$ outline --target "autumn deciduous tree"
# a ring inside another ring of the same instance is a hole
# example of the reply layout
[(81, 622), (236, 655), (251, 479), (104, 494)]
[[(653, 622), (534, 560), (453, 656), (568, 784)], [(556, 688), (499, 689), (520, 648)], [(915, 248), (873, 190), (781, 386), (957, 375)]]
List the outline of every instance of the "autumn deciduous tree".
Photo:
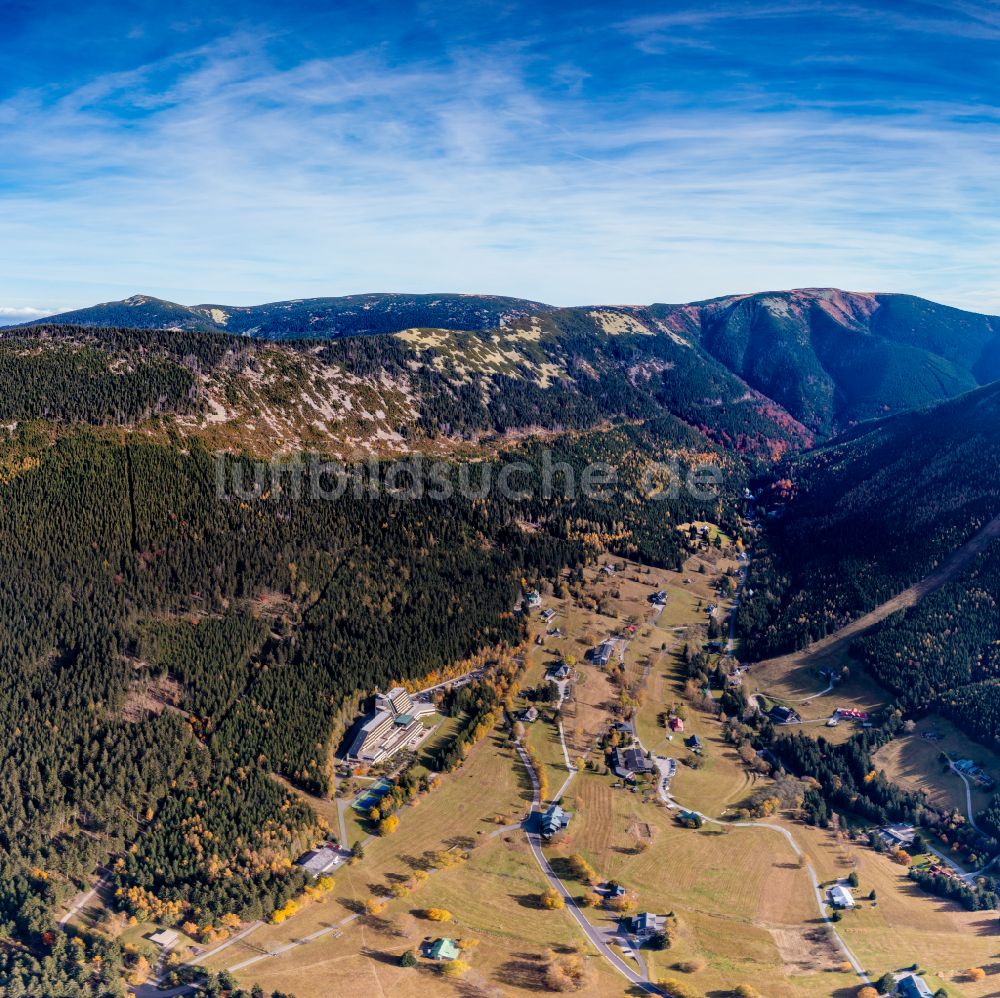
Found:
[(540, 895), (539, 899), (542, 906), (549, 910), (558, 910), (565, 908), (565, 902), (563, 897), (554, 887), (549, 887)]
[(544, 984), (548, 990), (559, 992), (573, 992), (582, 990), (589, 982), (591, 971), (588, 963), (584, 962), (577, 953), (558, 955), (552, 951), (547, 951), (544, 972)]
[(694, 987), (686, 982), (673, 978), (667, 978), (660, 981), (659, 985), (661, 989), (673, 998), (698, 998), (698, 992)]
[(442, 922), (450, 921), (453, 917), (452, 913), (446, 909), (438, 908), (428, 908), (423, 911), (423, 917), (431, 921)]
[(150, 968), (148, 960), (140, 953), (131, 965), (128, 980), (130, 984), (139, 985), (144, 983), (149, 978)]
[(977, 982), (981, 981), (986, 977), (986, 973), (984, 969), (980, 967), (974, 967), (966, 970), (964, 973), (966, 979), (971, 982)]
[(395, 815), (390, 815), (378, 822), (377, 828), (379, 836), (386, 836), (391, 834), (396, 831), (399, 825), (399, 818)]
[(613, 911), (620, 913), (627, 913), (636, 909), (636, 900), (634, 896), (627, 894), (619, 897), (608, 900), (608, 907)]
[(596, 872), (587, 860), (581, 854), (577, 853), (570, 856), (567, 861), (571, 868), (575, 878), (581, 882), (591, 886), (595, 885), (599, 882), (599, 878)]

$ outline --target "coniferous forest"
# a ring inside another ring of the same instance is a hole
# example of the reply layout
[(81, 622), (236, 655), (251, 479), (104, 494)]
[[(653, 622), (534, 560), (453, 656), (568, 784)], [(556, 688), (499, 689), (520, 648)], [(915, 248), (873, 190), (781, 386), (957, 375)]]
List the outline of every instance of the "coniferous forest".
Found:
[[(304, 879), (292, 861), (322, 833), (311, 810), (275, 778), (276, 773), (313, 794), (329, 792), (331, 752), (369, 691), (430, 673), (485, 649), (519, 642), (523, 626), (516, 612), (522, 580), (551, 578), (606, 548), (676, 566), (685, 555), (678, 531), (662, 529), (663, 517), (679, 522), (707, 512), (723, 520), (732, 515), (736, 476), (707, 503), (682, 490), (652, 499), (637, 490), (649, 467), (669, 459), (683, 472), (698, 460), (727, 461), (702, 435), (677, 421), (574, 436), (556, 447), (555, 461), (573, 476), (599, 458), (620, 471), (605, 497), (571, 497), (556, 476), (554, 491), (546, 488), (541, 448), (518, 448), (514, 494), (397, 497), (374, 466), (363, 469), (373, 487), (331, 498), (312, 482), (310, 466), (257, 481), (260, 466), (236, 457), (219, 460), (196, 442), (164, 445), (102, 425), (89, 428), (20, 421), (3, 444), (0, 515), (0, 667), (4, 692), (0, 708), (6, 738), (0, 759), (0, 927), (27, 948), (0, 963), (4, 994), (40, 981), (64, 994), (117, 994), (113, 969), (122, 954), (96, 939), (52, 948), (55, 911), (105, 863), (122, 911), (166, 924), (218, 925), (225, 917), (264, 918), (302, 889)], [(502, 455), (470, 472), (473, 485), (512, 455)], [(96, 395), (75, 400), (77, 415), (93, 414)]]

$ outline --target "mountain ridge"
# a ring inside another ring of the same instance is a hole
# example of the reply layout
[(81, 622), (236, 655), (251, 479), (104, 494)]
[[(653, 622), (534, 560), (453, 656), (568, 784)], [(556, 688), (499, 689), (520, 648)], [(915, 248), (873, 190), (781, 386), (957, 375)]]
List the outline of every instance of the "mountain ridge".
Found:
[[(485, 341), (503, 340), (519, 354), (535, 351), (528, 341), (542, 344), (590, 337), (627, 343), (641, 354), (664, 354), (664, 350), (640, 339), (665, 340), (699, 354), (701, 367), (719, 365), (820, 439), (828, 439), (862, 421), (946, 400), (1000, 378), (1000, 319), (901, 294), (844, 291), (833, 288), (805, 288), (732, 295), (684, 304), (554, 306), (530, 300), (486, 295), (417, 295), (375, 294), (283, 301), (258, 306), (182, 305), (142, 295), (9, 328), (23, 333), (69, 322), (87, 328), (137, 328), (163, 331), (204, 331), (272, 342), (412, 335), (410, 346), (442, 354), (435, 363), (467, 368), (459, 354), (470, 348), (482, 359)], [(676, 357), (652, 357), (659, 378), (679, 365)], [(508, 364), (517, 367), (525, 358), (510, 355)], [(553, 363), (539, 356), (527, 363)]]
[(354, 295), (290, 299), (247, 306), (237, 306), (208, 303), (189, 306), (139, 293), (118, 301), (105, 302), (17, 325), (14, 329), (55, 323), (97, 327), (123, 327), (171, 330), (221, 331), (267, 339), (280, 339), (394, 332), (415, 325), (438, 325), (443, 328), (472, 329), (498, 327), (508, 320), (555, 309), (543, 303), (502, 296), (447, 293), (433, 294), (370, 293)]

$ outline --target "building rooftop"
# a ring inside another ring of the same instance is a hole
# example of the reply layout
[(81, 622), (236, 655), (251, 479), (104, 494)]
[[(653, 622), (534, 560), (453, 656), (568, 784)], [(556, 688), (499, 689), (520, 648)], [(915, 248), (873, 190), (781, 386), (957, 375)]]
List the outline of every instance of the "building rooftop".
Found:
[(447, 938), (439, 938), (432, 943), (428, 949), (428, 956), (432, 959), (446, 961), (452, 961), (458, 959), (461, 952), (455, 940)]
[(613, 759), (614, 763), (613, 767), (617, 775), (623, 776), (650, 771), (654, 766), (645, 756), (642, 751), (636, 748), (629, 748), (625, 749), (615, 749)]
[(897, 993), (904, 998), (932, 998), (933, 993), (929, 987), (923, 979), (916, 975), (910, 974), (901, 978), (897, 982)]
[(665, 916), (655, 914), (648, 912), (643, 912), (633, 918), (632, 923), (633, 932), (640, 934), (653, 934), (662, 931), (666, 922)]
[(548, 808), (543, 815), (541, 824), (543, 836), (550, 838), (557, 833), (568, 826), (570, 819), (570, 815), (562, 809), (558, 803), (554, 803)]
[(598, 664), (605, 665), (609, 662), (614, 650), (614, 642), (609, 639), (597, 647), (592, 653), (592, 660)]
[(854, 897), (850, 891), (842, 885), (836, 885), (829, 890), (829, 897), (832, 904), (837, 907), (855, 907), (855, 902)]
[(151, 942), (162, 948), (167, 948), (172, 946), (178, 941), (178, 932), (170, 929), (162, 929), (152, 934), (148, 937)]
[(303, 869), (310, 876), (317, 877), (335, 868), (341, 861), (341, 855), (336, 849), (329, 846), (324, 846), (318, 849), (313, 850), (305, 854), (297, 861), (297, 865)]

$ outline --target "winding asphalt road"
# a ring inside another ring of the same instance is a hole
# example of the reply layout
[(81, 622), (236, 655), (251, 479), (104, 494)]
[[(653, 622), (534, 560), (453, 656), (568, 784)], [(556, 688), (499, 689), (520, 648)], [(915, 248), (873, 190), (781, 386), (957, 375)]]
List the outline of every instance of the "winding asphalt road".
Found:
[(554, 872), (543, 852), (541, 836), (531, 828), (531, 816), (541, 814), (541, 804), (538, 779), (530, 760), (523, 748), (518, 743), (517, 750), (531, 780), (533, 789), (533, 801), (529, 815), (524, 824), (524, 828), (529, 846), (542, 873), (549, 884), (563, 899), (567, 910), (600, 954), (610, 965), (630, 982), (645, 993), (662, 996), (666, 993), (649, 981), (645, 967), (640, 955), (636, 953), (637, 961), (642, 969), (642, 973), (637, 972), (624, 961), (611, 949), (604, 934), (587, 920), (570, 892)]

